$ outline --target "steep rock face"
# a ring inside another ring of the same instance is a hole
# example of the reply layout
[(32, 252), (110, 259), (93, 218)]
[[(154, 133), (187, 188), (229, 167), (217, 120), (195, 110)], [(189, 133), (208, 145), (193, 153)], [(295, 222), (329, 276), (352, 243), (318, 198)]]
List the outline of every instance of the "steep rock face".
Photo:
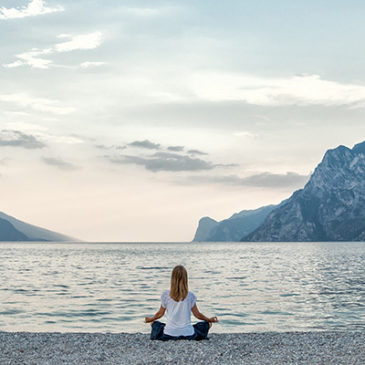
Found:
[(303, 189), (297, 191), (283, 204), (269, 214), (264, 223), (251, 233), (245, 236), (242, 240), (247, 241), (360, 241), (365, 239), (365, 142), (355, 146), (352, 150), (344, 146), (340, 146), (335, 149), (327, 151), (322, 161), (317, 167), (308, 182)]
[(208, 241), (209, 236), (211, 231), (218, 225), (218, 222), (213, 219), (209, 217), (204, 217), (199, 220), (199, 222), (198, 227), (195, 234), (193, 241), (202, 242)]
[(241, 238), (254, 230), (264, 221), (267, 216), (276, 206), (274, 205), (269, 205), (253, 210), (244, 210), (235, 214), (229, 218), (218, 222), (208, 217), (205, 217), (201, 219), (193, 241), (224, 242), (233, 242), (240, 241)]
[(15, 228), (12, 224), (5, 220), (0, 218), (0, 241), (27, 241), (29, 240), (27, 236), (26, 236), (21, 232), (16, 229)]

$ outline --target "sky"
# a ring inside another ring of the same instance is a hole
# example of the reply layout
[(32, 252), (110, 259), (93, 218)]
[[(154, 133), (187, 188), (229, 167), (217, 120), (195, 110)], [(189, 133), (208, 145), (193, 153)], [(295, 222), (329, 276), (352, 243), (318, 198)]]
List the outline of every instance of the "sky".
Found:
[(125, 0), (0, 0), (0, 210), (24, 221), (87, 241), (189, 241), (193, 238), (199, 219), (206, 215), (220, 221), (242, 210), (278, 203), (303, 186), (327, 150), (342, 145), (350, 147), (365, 140), (365, 76), (363, 43), (365, 6), (363, 1), (316, 0), (300, 1), (285, 0), (169, 1)]

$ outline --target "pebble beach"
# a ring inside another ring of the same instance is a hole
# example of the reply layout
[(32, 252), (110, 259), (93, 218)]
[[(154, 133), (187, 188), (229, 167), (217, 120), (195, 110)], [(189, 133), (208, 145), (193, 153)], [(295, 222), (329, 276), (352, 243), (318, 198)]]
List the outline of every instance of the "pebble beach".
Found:
[(208, 340), (198, 342), (194, 341), (171, 341), (167, 342), (151, 341), (148, 334), (106, 333), (53, 333), (19, 332), (0, 332), (0, 365), (11, 364), (45, 364), (49, 365), (64, 364), (169, 364), (283, 364), (342, 364), (346, 365), (365, 364), (365, 332), (289, 332), (283, 333), (273, 332), (259, 333), (211, 334)]

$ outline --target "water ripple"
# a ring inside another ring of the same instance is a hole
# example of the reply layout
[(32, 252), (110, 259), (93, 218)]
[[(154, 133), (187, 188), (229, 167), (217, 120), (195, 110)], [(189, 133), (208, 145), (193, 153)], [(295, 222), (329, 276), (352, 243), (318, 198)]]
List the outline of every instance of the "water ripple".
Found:
[(361, 242), (353, 243), (336, 243), (288, 243), (136, 244), (94, 244), (0, 243), (0, 278), (2, 285), (0, 289), (0, 330), (13, 331), (74, 331), (149, 332), (149, 327), (143, 324), (144, 316), (153, 314), (159, 307), (161, 291), (169, 288), (171, 269), (177, 264), (184, 264), (189, 271), (190, 289), (198, 296), (198, 308), (208, 316), (217, 315), (221, 322), (213, 327), (218, 332), (272, 331), (349, 330), (365, 331), (365, 244)]

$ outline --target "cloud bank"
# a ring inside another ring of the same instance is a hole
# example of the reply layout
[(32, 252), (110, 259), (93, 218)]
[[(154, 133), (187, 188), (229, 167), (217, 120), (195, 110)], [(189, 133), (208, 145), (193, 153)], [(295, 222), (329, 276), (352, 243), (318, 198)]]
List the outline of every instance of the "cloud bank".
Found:
[(0, 94), (0, 102), (4, 102), (9, 104), (13, 104), (14, 106), (19, 107), (28, 108), (37, 111), (55, 114), (58, 115), (62, 115), (71, 113), (74, 109), (70, 107), (63, 106), (59, 101), (51, 99), (43, 98), (32, 97), (25, 93), (15, 93), (11, 94)]
[(247, 186), (265, 188), (298, 188), (303, 186), (309, 180), (309, 175), (301, 175), (297, 173), (293, 172), (288, 172), (284, 174), (277, 174), (269, 172), (261, 172), (263, 173), (255, 174), (250, 176), (244, 177), (240, 177), (236, 175), (208, 176), (190, 176), (187, 180), (193, 183), (211, 183), (226, 184), (240, 186)]
[(0, 133), (0, 146), (15, 147), (19, 147), (27, 149), (37, 149), (44, 148), (46, 145), (41, 141), (34, 136), (35, 135), (26, 134), (20, 131), (14, 130), (2, 130)]
[[(50, 59), (43, 57), (53, 54), (75, 51), (76, 50), (89, 50), (94, 49), (100, 46), (102, 42), (102, 33), (98, 31), (90, 33), (79, 35), (62, 34), (57, 37), (61, 39), (66, 39), (66, 41), (58, 43), (50, 47), (42, 49), (33, 48), (29, 51), (22, 53), (16, 55), (17, 60), (11, 63), (3, 64), (4, 67), (11, 68), (15, 68), (27, 65), (33, 68), (42, 69), (48, 69), (52, 63)], [(85, 68), (92, 66), (100, 65), (102, 62), (85, 62), (80, 65)]]
[(191, 149), (187, 151), (189, 152), (188, 153), (192, 155), (208, 155), (208, 153), (195, 149)]
[(134, 141), (128, 144), (129, 146), (142, 148), (149, 149), (158, 149), (160, 148), (160, 144), (157, 144), (152, 142), (148, 140), (145, 140), (141, 141)]
[(111, 162), (119, 164), (133, 164), (140, 165), (144, 167), (148, 170), (153, 172), (166, 171), (174, 172), (183, 171), (194, 171), (209, 170), (215, 167), (212, 163), (196, 158), (192, 158), (188, 156), (174, 153), (164, 152), (158, 152), (152, 155), (144, 157), (127, 155), (113, 156), (107, 157)]
[(53, 47), (53, 51), (58, 53), (74, 51), (75, 50), (87, 50), (94, 49), (100, 46), (102, 39), (102, 33), (98, 31), (90, 33), (81, 35), (75, 35), (75, 36), (68, 34), (62, 34), (57, 37), (63, 39), (68, 39), (64, 42), (60, 42)]
[(184, 150), (184, 146), (170, 146), (166, 148), (168, 149), (167, 150), (175, 152), (182, 152)]
[(297, 75), (285, 78), (267, 78), (242, 74), (222, 73), (204, 73), (193, 76), (193, 88), (199, 98), (213, 102), (226, 101), (244, 101), (250, 104), (265, 106), (282, 106), (297, 105), (301, 106), (316, 105), (332, 106), (343, 105), (357, 107), (365, 106), (365, 86), (348, 83), (347, 84), (323, 79), (318, 75)]
[[(97, 145), (97, 147), (105, 150), (109, 149), (120, 150), (130, 149), (130, 147), (140, 149), (136, 151), (132, 149), (131, 152), (122, 154), (116, 153), (112, 155), (103, 156), (111, 162), (117, 164), (133, 164), (142, 166), (147, 170), (154, 172), (163, 171), (177, 172), (182, 171), (198, 171), (209, 170), (218, 167), (229, 167), (233, 165), (214, 164), (197, 157), (194, 155), (207, 155), (207, 153), (195, 149), (191, 149), (184, 153), (185, 146), (181, 145), (164, 146), (158, 143), (155, 143), (147, 139), (130, 142), (122, 147), (116, 146), (109, 147), (104, 145)], [(150, 154), (146, 156), (146, 150), (149, 150)], [(153, 149), (156, 152), (152, 153)]]
[(201, 159), (169, 152), (157, 152), (149, 156), (135, 156), (129, 155), (107, 156), (109, 161), (118, 164), (131, 164), (143, 166), (145, 169), (153, 172), (164, 171), (176, 172), (181, 171), (195, 171), (210, 170), (217, 166), (207, 161)]
[(85, 61), (80, 64), (80, 67), (84, 69), (103, 66), (107, 63), (106, 62), (98, 61), (97, 61)]
[(43, 0), (33, 0), (26, 6), (15, 8), (10, 8), (0, 7), (0, 19), (16, 19), (47, 14), (57, 12), (63, 11), (64, 9), (62, 6), (48, 7)]
[(43, 162), (47, 164), (58, 168), (64, 170), (74, 170), (78, 169), (78, 167), (60, 158), (48, 157), (42, 157)]

